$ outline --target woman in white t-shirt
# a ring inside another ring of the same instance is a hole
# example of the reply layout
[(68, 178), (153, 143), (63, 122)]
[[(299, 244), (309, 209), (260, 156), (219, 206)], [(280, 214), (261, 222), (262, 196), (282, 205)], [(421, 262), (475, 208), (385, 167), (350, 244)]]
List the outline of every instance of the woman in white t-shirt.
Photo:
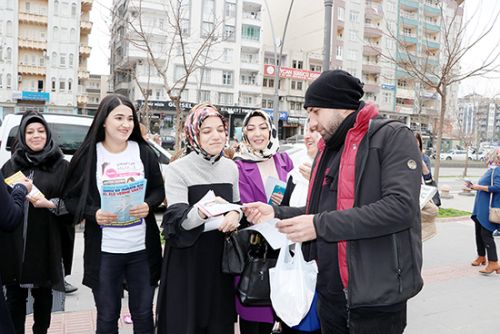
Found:
[[(124, 278), (128, 285), (129, 306), (134, 326), (134, 333), (153, 333), (154, 329), (152, 309), (154, 289), (159, 279), (161, 263), (161, 247), (159, 231), (152, 209), (161, 203), (165, 196), (162, 177), (156, 155), (142, 137), (136, 112), (130, 100), (122, 95), (109, 95), (102, 100), (85, 139), (71, 161), (65, 189), (65, 203), (69, 211), (75, 215), (77, 221), (85, 220), (84, 278), (82, 283), (92, 289), (97, 309), (97, 333), (118, 333), (118, 321), (120, 314)], [(138, 190), (140, 195), (140, 188), (145, 188), (145, 196), (130, 202), (116, 199), (116, 194), (123, 199), (123, 192)], [(112, 194), (115, 194), (111, 205), (108, 204)]]

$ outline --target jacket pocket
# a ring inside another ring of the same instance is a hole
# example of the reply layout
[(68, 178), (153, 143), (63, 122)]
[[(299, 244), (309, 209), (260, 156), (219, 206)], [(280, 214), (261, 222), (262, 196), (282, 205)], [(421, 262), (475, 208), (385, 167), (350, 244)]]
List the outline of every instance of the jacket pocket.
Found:
[(393, 258), (397, 277), (399, 286), (399, 293), (401, 294), (403, 291), (403, 281), (402, 272), (399, 254), (399, 248), (398, 241), (396, 237), (396, 234), (392, 234), (393, 252)]

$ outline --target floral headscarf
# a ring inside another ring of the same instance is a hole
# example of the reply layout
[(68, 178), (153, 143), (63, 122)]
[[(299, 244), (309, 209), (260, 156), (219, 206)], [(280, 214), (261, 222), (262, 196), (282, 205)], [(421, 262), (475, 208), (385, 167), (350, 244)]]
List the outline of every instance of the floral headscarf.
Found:
[[(278, 133), (273, 124), (269, 115), (265, 112), (261, 110), (255, 110), (248, 113), (245, 117), (243, 123), (243, 139), (239, 146), (239, 150), (236, 155), (237, 158), (248, 161), (252, 161), (256, 162), (268, 160), (276, 154), (279, 148)], [(255, 116), (259, 116), (265, 119), (269, 130), (269, 141), (266, 147), (262, 150), (257, 150), (253, 149), (247, 138), (247, 126), (250, 119)]]
[(224, 118), (214, 106), (206, 103), (202, 103), (193, 107), (190, 111), (186, 119), (184, 129), (186, 146), (188, 151), (194, 151), (198, 154), (202, 154), (203, 158), (212, 162), (218, 161), (222, 155), (223, 151), (219, 154), (215, 156), (208, 154), (201, 146), (199, 142), (200, 128), (205, 119), (209, 117), (219, 117), (223, 123), (227, 138), (227, 124)]

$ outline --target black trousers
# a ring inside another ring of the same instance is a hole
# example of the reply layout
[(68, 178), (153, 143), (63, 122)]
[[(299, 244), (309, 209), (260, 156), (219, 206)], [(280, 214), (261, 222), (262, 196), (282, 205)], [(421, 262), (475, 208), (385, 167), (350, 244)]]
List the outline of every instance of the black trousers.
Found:
[(345, 302), (330, 302), (319, 296), (318, 301), (318, 312), (320, 320), (322, 334), (399, 334), (403, 333), (406, 326), (406, 303), (404, 303), (388, 307), (375, 308), (363, 308), (353, 309), (348, 312)]
[(474, 218), (475, 226), (475, 237), (476, 241), (477, 253), (480, 256), (485, 256), (487, 255), (488, 261), (498, 261), (496, 246), (492, 232), (486, 229)]
[(245, 320), (240, 317), (239, 319), (239, 323), (240, 333), (243, 334), (270, 334), (272, 330), (274, 324), (268, 323), (254, 322)]
[[(30, 290), (34, 299), (33, 310), (33, 316), (34, 322), (32, 330), (34, 334), (46, 334), (50, 326), (52, 305), (52, 288), (34, 288)], [(16, 334), (25, 334), (26, 307), (28, 294), (28, 289), (19, 287), (18, 285), (8, 285), (6, 288), (7, 304), (15, 330)]]

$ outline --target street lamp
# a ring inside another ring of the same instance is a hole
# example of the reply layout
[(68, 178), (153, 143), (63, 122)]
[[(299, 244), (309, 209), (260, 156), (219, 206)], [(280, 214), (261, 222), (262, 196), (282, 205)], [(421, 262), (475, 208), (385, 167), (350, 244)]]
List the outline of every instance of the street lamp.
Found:
[(326, 71), (330, 69), (330, 66), (331, 32), (332, 10), (333, 6), (333, 0), (325, 0), (324, 3), (325, 10), (324, 23), (324, 48), (323, 67), (323, 71)]

